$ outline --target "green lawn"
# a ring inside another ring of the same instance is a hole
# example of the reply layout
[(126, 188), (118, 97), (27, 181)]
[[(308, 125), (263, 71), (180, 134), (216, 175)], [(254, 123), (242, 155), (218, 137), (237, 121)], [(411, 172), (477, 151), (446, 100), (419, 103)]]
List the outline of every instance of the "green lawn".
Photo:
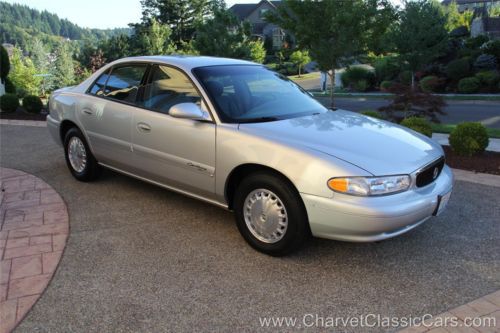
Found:
[[(432, 124), (433, 132), (438, 133), (442, 133), (449, 134), (456, 126), (457, 125), (447, 124)], [(488, 128), (486, 128), (489, 137), (492, 138), (500, 138), (500, 129)]]
[(318, 79), (319, 81), (320, 73), (318, 72), (313, 72), (311, 73), (304, 73), (299, 77), (298, 75), (288, 76), (289, 79), (296, 81), (306, 80), (313, 79)]

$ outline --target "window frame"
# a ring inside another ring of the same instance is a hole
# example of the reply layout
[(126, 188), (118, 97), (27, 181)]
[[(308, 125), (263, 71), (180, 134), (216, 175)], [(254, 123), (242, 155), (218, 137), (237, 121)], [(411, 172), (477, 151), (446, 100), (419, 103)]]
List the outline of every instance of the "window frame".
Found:
[[(144, 110), (167, 116), (173, 118), (173, 117), (166, 113), (162, 113), (157, 111), (137, 104), (138, 99), (144, 97), (144, 90), (142, 87), (150, 83), (152, 70), (155, 65), (169, 67), (179, 71), (186, 76), (197, 92), (205, 106), (211, 120), (198, 120), (202, 122), (217, 124), (216, 123), (213, 113), (217, 111), (212, 110), (212, 104), (208, 104), (207, 101), (202, 92), (195, 83), (193, 79), (189, 76), (185, 70), (177, 66), (161, 62), (155, 61), (150, 62), (146, 61), (138, 61), (136, 62), (119, 63), (111, 66), (94, 80), (90, 86), (86, 89), (85, 94), (89, 96), (134, 107)], [(147, 66), (146, 70), (141, 81), (141, 85), (135, 99), (132, 103), (106, 97), (107, 96), (100, 96), (90, 93), (90, 90), (101, 76), (109, 71), (109, 75), (104, 88), (105, 88), (114, 68), (125, 67), (136, 64), (141, 64)], [(200, 85), (204, 88), (204, 87), (200, 82)]]

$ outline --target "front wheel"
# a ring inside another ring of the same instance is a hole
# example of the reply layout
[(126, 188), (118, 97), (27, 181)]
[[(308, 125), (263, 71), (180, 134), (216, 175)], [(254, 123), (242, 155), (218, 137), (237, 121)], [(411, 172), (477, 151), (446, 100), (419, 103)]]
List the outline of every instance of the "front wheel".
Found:
[(258, 173), (245, 178), (240, 184), (236, 192), (234, 204), (237, 226), (244, 239), (253, 247), (259, 251), (274, 256), (282, 256), (292, 252), (300, 247), (309, 234), (307, 224), (307, 214), (301, 198), (295, 188), (285, 179), (270, 173)]
[(100, 170), (100, 168), (89, 147), (83, 135), (79, 129), (74, 127), (72, 128), (66, 133), (64, 143), (66, 163), (70, 171), (75, 178), (80, 181), (90, 181), (98, 177)]

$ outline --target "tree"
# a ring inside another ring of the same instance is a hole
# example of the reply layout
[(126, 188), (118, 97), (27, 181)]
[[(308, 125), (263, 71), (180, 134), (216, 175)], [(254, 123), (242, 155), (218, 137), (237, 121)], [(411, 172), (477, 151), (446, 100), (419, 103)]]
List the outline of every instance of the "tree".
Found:
[(264, 46), (264, 42), (260, 40), (256, 40), (254, 41), (250, 41), (249, 44), (250, 59), (255, 62), (259, 63), (263, 63), (265, 59), (266, 55), (266, 50)]
[(196, 36), (194, 43), (195, 48), (203, 55), (226, 57), (245, 59), (251, 59), (251, 25), (247, 22), (241, 22), (230, 12), (226, 10), (219, 10), (214, 13), (214, 17), (205, 21), (204, 23), (198, 25)]
[[(128, 35), (124, 34), (118, 34), (102, 41), (99, 44), (98, 49), (102, 51), (102, 55), (105, 60), (110, 62), (115, 60), (129, 56), (132, 54), (131, 45), (131, 39)], [(92, 55), (96, 55), (96, 52), (93, 52)]]
[(149, 25), (152, 19), (156, 20), (161, 24), (166, 25), (173, 30), (172, 38), (175, 44), (179, 47), (182, 41), (187, 42), (192, 39), (194, 34), (196, 25), (202, 22), (205, 17), (212, 15), (215, 10), (225, 8), (225, 4), (223, 0), (141, 0), (141, 4), (143, 11), (143, 24)]
[(449, 32), (457, 28), (464, 26), (469, 30), (472, 22), (473, 16), (473, 11), (469, 10), (466, 10), (462, 13), (459, 12), (458, 7), (456, 1), (452, 1), (451, 3), (446, 6), (442, 6), (442, 7), (447, 18), (446, 24), (446, 28)]
[[(91, 73), (95, 72), (103, 66), (104, 66), (106, 62), (106, 58), (104, 57), (103, 52), (101, 49), (97, 49), (94, 54), (90, 57), (89, 67), (86, 69), (89, 69)], [(84, 72), (84, 70), (81, 71)]]
[(304, 66), (311, 61), (311, 59), (307, 50), (302, 51), (300, 50), (295, 50), (290, 56), (290, 61), (297, 65), (299, 73), (299, 78), (301, 75), (301, 70), (303, 66)]
[(55, 55), (56, 59), (53, 68), (52, 72), (54, 79), (56, 87), (63, 87), (73, 85), (75, 82), (75, 70), (72, 58), (72, 55), (67, 42), (61, 42), (58, 46), (55, 51)]
[(142, 55), (157, 55), (174, 53), (176, 49), (170, 38), (172, 31), (167, 25), (161, 24), (153, 18), (148, 25), (136, 25), (135, 33), (132, 39), (134, 42), (134, 53)]
[(49, 66), (49, 60), (48, 53), (43, 43), (37, 37), (33, 42), (31, 49), (30, 56), (36, 69), (39, 74), (43, 74), (48, 72)]
[(7, 50), (1, 45), (0, 46), (0, 77), (1, 83), (4, 83), (9, 73), (10, 69), (10, 63)]
[(15, 47), (13, 50), (12, 56), (10, 60), (11, 64), (11, 70), (9, 76), (9, 78), (17, 89), (21, 96), (25, 94), (33, 95), (38, 94), (40, 88), (41, 78), (36, 76), (37, 72), (35, 67), (31, 59), (22, 56), (21, 50)]
[(387, 22), (394, 18), (394, 9), (387, 0), (360, 0), (340, 1), (284, 0), (283, 5), (279, 7), (278, 14), (271, 14), (268, 19), (294, 34), (300, 47), (308, 49), (321, 70), (329, 73), (331, 81), (331, 107), (334, 108), (335, 69), (351, 62), (370, 46), (372, 40), (378, 40), (379, 35), (383, 33), (388, 26)]
[(400, 15), (400, 22), (394, 31), (393, 37), (394, 43), (402, 61), (407, 64), (411, 72), (411, 87), (415, 90), (415, 72), (424, 65), (442, 55), (447, 48), (448, 34), (446, 27), (447, 18), (437, 3), (427, 0), (420, 0), (413, 2), (406, 2), (405, 8)]

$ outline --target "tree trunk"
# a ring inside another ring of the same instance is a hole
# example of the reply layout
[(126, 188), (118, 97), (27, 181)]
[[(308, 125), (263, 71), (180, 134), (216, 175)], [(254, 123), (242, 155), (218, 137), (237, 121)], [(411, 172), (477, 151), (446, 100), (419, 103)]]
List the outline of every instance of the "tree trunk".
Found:
[(299, 64), (298, 69), (298, 77), (301, 77), (301, 67)]
[(329, 72), (328, 75), (329, 75), (331, 80), (330, 95), (331, 99), (330, 108), (334, 110), (336, 109), (334, 101), (334, 97), (335, 81), (335, 70), (333, 67), (331, 75)]
[(415, 91), (415, 77), (413, 69), (411, 72), (411, 87), (412, 91)]

